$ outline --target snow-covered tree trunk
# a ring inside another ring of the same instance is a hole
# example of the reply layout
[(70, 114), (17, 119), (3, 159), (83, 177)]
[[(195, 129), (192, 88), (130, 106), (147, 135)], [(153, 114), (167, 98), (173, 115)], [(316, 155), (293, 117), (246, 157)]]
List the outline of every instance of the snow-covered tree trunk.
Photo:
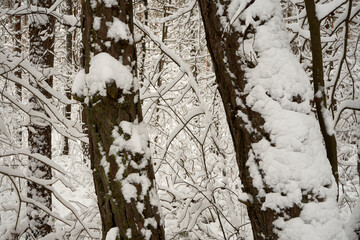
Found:
[(336, 199), (337, 189), (326, 154), (318, 124), (310, 108), (310, 102), (313, 98), (312, 90), (307, 76), (300, 65), (290, 51), (287, 35), (282, 19), (279, 1), (271, 0), (238, 1), (220, 0), (215, 1), (199, 0), (207, 37), (208, 46), (214, 63), (214, 69), (232, 137), (244, 193), (248, 193), (247, 208), (253, 231), (254, 239), (345, 239), (342, 223), (339, 220)]
[[(54, 57), (53, 53), (54, 47), (54, 33), (55, 19), (46, 15), (34, 14), (29, 16), (30, 58), (30, 62), (37, 68), (45, 73), (49, 73), (49, 68), (53, 67), (54, 61)], [(28, 129), (28, 141), (29, 147), (33, 153), (38, 153), (51, 159), (51, 125), (38, 118), (31, 118), (31, 123)], [(37, 239), (46, 235), (51, 232), (50, 216), (32, 204), (28, 204), (28, 210), (27, 214), (29, 219), (29, 228), (31, 235)], [(51, 192), (44, 187), (28, 180), (27, 187), (27, 196), (50, 209), (52, 204)], [(52, 178), (51, 168), (47, 165), (29, 157), (29, 169), (30, 175), (40, 179), (48, 180)], [(29, 101), (34, 110), (45, 113), (44, 107), (40, 101), (35, 96), (31, 96)], [(39, 7), (50, 8), (54, 2), (51, 0), (35, 0), (30, 3)], [(30, 83), (36, 87), (37, 85), (36, 81), (45, 81), (52, 87), (52, 76), (45, 79), (30, 79)], [(51, 98), (51, 94), (41, 88), (41, 92), (48, 98)]]
[(133, 37), (133, 12), (132, 1), (109, 1), (97, 2), (85, 0), (83, 4), (83, 25), (84, 69), (76, 76), (72, 90), (75, 97), (85, 102), (86, 122), (89, 133), (91, 166), (93, 170), (94, 181), (102, 223), (103, 239), (107, 236), (112, 239), (165, 239), (163, 225), (160, 218), (159, 205), (155, 184), (146, 126), (141, 123), (142, 117), (136, 73), (136, 58), (135, 43)]

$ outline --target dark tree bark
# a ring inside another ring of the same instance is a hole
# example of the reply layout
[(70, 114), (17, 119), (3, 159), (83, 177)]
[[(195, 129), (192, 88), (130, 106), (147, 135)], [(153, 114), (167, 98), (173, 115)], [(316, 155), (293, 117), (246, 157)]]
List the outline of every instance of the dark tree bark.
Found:
[[(13, 27), (15, 35), (15, 43), (14, 50), (18, 55), (19, 58), (21, 55), (22, 49), (22, 36), (21, 32), (22, 28), (21, 24), (22, 24), (21, 18), (23, 18), (20, 16), (15, 16), (14, 19), (14, 23)], [(16, 98), (17, 96), (19, 102), (23, 101), (22, 100), (22, 88), (21, 84), (15, 84), (16, 92)], [(17, 133), (17, 140), (20, 147), (22, 144), (22, 128), (18, 126)], [(22, 75), (21, 68), (17, 68), (15, 72), (15, 76), (21, 79)], [(16, 0), (15, 3), (16, 5), (17, 3), (20, 8), (21, 4), (21, 0)]]
[[(66, 40), (66, 59), (68, 64), (70, 65), (73, 63), (72, 59), (73, 52), (72, 43), (73, 45), (72, 36), (72, 32), (69, 31), (70, 27), (67, 27)], [(67, 15), (72, 15), (73, 13), (73, 1), (71, 0), (66, 0), (66, 11), (65, 11)], [(68, 155), (69, 153), (69, 141), (68, 137), (64, 137), (64, 140), (63, 155)], [(71, 120), (71, 104), (67, 104), (65, 108), (65, 115), (67, 119)], [(66, 95), (70, 100), (71, 96), (71, 90), (69, 86), (66, 86), (65, 93), (66, 91)], [(70, 84), (70, 82), (67, 83)]]
[[(216, 3), (203, 0), (199, 0), (200, 6), (204, 23), (209, 51), (212, 57), (218, 85), (218, 89), (222, 98), (226, 115), (236, 154), (236, 158), (239, 169), (240, 178), (243, 185), (243, 191), (250, 194), (254, 197), (254, 202), (247, 206), (248, 215), (251, 222), (252, 229), (255, 240), (262, 239), (277, 239), (272, 223), (275, 218), (276, 213), (271, 210), (261, 211), (262, 201), (257, 198), (258, 191), (252, 182), (248, 167), (245, 166), (248, 159), (251, 144), (257, 142), (267, 134), (263, 131), (264, 120), (259, 113), (253, 111), (249, 108), (242, 109), (236, 102), (237, 96), (236, 91), (242, 93), (246, 84), (245, 73), (240, 66), (232, 63), (236, 63), (244, 61), (237, 55), (235, 50), (240, 47), (238, 39), (244, 38), (240, 32), (235, 31), (230, 34), (222, 31), (222, 27), (218, 17), (214, 17), (217, 13)], [(237, 114), (238, 111), (245, 112), (256, 129), (261, 135), (257, 136), (247, 131), (241, 118)], [(230, 71), (236, 75), (235, 79), (226, 71), (226, 66), (223, 60), (225, 57), (228, 59)], [(293, 216), (298, 216), (300, 212), (296, 207), (288, 212)], [(242, 100), (245, 101), (245, 95)]]
[[(53, 67), (54, 61), (54, 57), (53, 53), (54, 47), (54, 33), (55, 19), (44, 15), (33, 14), (29, 17), (30, 23), (29, 27), (30, 45), (30, 62), (36, 67), (40, 69)], [(33, 118), (28, 129), (28, 143), (30, 148), (33, 153), (38, 153), (51, 159), (51, 126), (41, 120)], [(30, 232), (36, 239), (44, 236), (51, 232), (50, 216), (31, 204), (28, 204), (28, 208), (29, 228)], [(51, 192), (42, 186), (28, 180), (27, 197), (31, 198), (50, 209), (52, 203)], [(30, 174), (35, 177), (48, 180), (52, 178), (51, 168), (35, 159), (29, 158), (29, 166)], [(41, 102), (34, 96), (30, 96), (30, 102), (35, 111), (45, 112)], [(53, 0), (40, 0), (38, 1), (33, 1), (30, 3), (40, 7), (50, 8), (53, 4)], [(46, 90), (39, 89), (48, 99), (52, 97)], [(52, 87), (53, 81), (52, 76), (44, 80)], [(30, 79), (31, 84), (36, 87), (37, 85), (34, 79)]]
[[(14, 23), (15, 39), (15, 44), (14, 51), (20, 55), (21, 53), (21, 43), (22, 39), (21, 28), (21, 16), (16, 16), (15, 19)], [(21, 84), (16, 84), (16, 94), (20, 102), (22, 99), (22, 88)], [(21, 79), (21, 69), (19, 68), (15, 71), (15, 75), (19, 78)], [(20, 0), (16, 0), (14, 4), (18, 4), (19, 8), (21, 6), (21, 2)]]
[(323, 64), (322, 49), (320, 31), (320, 20), (316, 17), (315, 4), (314, 0), (305, 0), (306, 9), (309, 26), (311, 42), (312, 60), (312, 75), (314, 88), (315, 98), (316, 111), (318, 118), (319, 123), (325, 144), (328, 158), (332, 168), (332, 172), (337, 184), (339, 179), (338, 172), (337, 149), (337, 144), (336, 140), (335, 133), (331, 134), (330, 135), (325, 123), (327, 108), (326, 97), (324, 80), (323, 75)]
[[(277, 194), (279, 198), (288, 196), (286, 192), (277, 192), (271, 184), (265, 168), (263, 168), (264, 160), (262, 154), (256, 151), (254, 146), (259, 146), (259, 143), (267, 143), (271, 149), (277, 149), (276, 142), (273, 138), (272, 132), (268, 130), (272, 123), (267, 122), (264, 113), (253, 107), (252, 103), (248, 103), (249, 88), (245, 89), (249, 84), (246, 73), (256, 67), (261, 58), (261, 53), (254, 51), (252, 57), (241, 52), (249, 50), (242, 46), (246, 40), (254, 43), (257, 39), (257, 29), (264, 26), (275, 29), (271, 34), (275, 33), (281, 29), (274, 27), (274, 15), (269, 16), (250, 14), (255, 23), (248, 24), (239, 16), (254, 4), (256, 0), (249, 1), (236, 18), (234, 22), (230, 22), (233, 16), (229, 17), (229, 11), (235, 12), (229, 8), (231, 1), (227, 0), (210, 1), (206, 0), (198, 0), (205, 28), (207, 43), (212, 59), (218, 87), (223, 103), (234, 146), (240, 178), (243, 185), (242, 190), (250, 196), (250, 200), (246, 203), (249, 218), (251, 223), (253, 234), (255, 240), (278, 239), (280, 230), (273, 223), (278, 219), (284, 219), (285, 224), (288, 220), (299, 217), (304, 206), (311, 202), (324, 201), (316, 194), (309, 194), (312, 190), (308, 192), (299, 189), (301, 193), (300, 203), (295, 203), (290, 206), (283, 206), (279, 209), (266, 206), (267, 196)], [(294, 95), (290, 101), (294, 106), (293, 113), (297, 112), (296, 105), (303, 102), (302, 96)], [(278, 101), (269, 91), (262, 95), (265, 101)], [(269, 44), (269, 49), (281, 49), (278, 42), (272, 45), (270, 38), (265, 44)], [(331, 198), (332, 205), (336, 206), (335, 198)], [(254, 90), (258, 85), (250, 85)], [(326, 178), (331, 179), (330, 171)], [(262, 81), (274, 81), (270, 78)], [(326, 162), (325, 155), (321, 162)], [(321, 138), (317, 143), (321, 146)], [(312, 122), (316, 123), (314, 117)], [(256, 9), (260, 9), (258, 4)], [(326, 188), (330, 186), (320, 186)]]
[[(141, 127), (142, 116), (138, 89), (133, 85), (129, 92), (117, 87), (115, 81), (106, 85), (106, 96), (96, 94), (88, 97), (89, 102), (85, 106), (86, 123), (89, 132), (91, 165), (102, 223), (103, 240), (110, 229), (116, 228), (120, 231), (116, 239), (145, 239), (147, 234), (152, 239), (165, 239), (159, 212), (158, 205), (155, 200), (157, 196), (155, 187), (153, 167), (148, 151), (134, 153), (131, 149), (121, 148), (114, 154), (111, 150), (114, 146), (114, 134), (127, 141), (132, 137), (121, 127), (121, 123), (126, 123), (135, 128)], [(119, 0), (115, 4), (107, 5), (103, 2), (99, 2), (93, 7), (93, 1), (83, 0), (83, 26), (84, 66), (86, 75), (90, 70), (90, 62), (92, 54), (105, 53), (109, 54), (131, 70), (132, 76), (136, 76), (136, 54), (135, 43), (133, 39), (133, 13), (132, 2)], [(129, 29), (131, 39), (115, 39), (108, 36), (109, 26), (115, 21), (121, 21)], [(129, 188), (136, 189), (136, 197), (129, 198), (125, 190), (126, 183)], [(150, 184), (147, 186), (134, 179), (142, 179)], [(79, 100), (84, 96), (73, 96)], [(129, 180), (136, 175), (132, 181)]]

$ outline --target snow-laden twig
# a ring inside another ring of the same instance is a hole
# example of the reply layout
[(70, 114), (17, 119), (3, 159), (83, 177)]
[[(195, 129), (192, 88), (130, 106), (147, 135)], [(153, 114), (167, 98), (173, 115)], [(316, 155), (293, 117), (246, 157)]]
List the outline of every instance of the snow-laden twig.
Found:
[(181, 16), (187, 13), (192, 11), (195, 6), (197, 1), (195, 0), (193, 0), (193, 1), (189, 3), (173, 14), (163, 18), (158, 21), (159, 23), (163, 23), (177, 19)]
[(62, 0), (58, 0), (49, 8), (39, 7), (35, 5), (23, 5), (14, 9), (12, 9), (0, 8), (0, 17), (1, 17), (5, 15), (15, 16), (32, 15), (48, 15), (54, 17), (56, 20), (64, 25), (72, 27), (80, 27), (80, 19), (77, 18), (73, 15), (67, 15), (62, 13), (58, 10), (55, 9), (64, 1)]
[[(88, 228), (87, 224), (83, 222), (81, 218), (76, 209), (55, 190), (51, 185), (55, 183), (58, 180), (46, 180), (33, 177), (29, 177), (25, 175), (20, 171), (4, 166), (0, 166), (0, 173), (7, 176), (11, 179), (14, 177), (22, 178), (35, 183), (44, 187), (51, 192), (58, 201), (64, 206), (71, 211), (79, 222), (83, 227), (90, 237), (95, 238), (99, 238), (99, 236)], [(19, 193), (18, 195), (21, 202), (31, 203), (45, 212), (51, 216), (70, 226), (74, 226), (74, 222), (67, 220), (63, 218), (59, 215), (53, 212), (44, 205), (30, 198), (24, 196)], [(68, 182), (63, 179), (57, 179), (66, 184), (65, 186), (70, 188), (74, 190), (72, 186)]]
[[(3, 157), (5, 157), (17, 155), (25, 155), (35, 159), (49, 166), (59, 172), (65, 175), (65, 170), (60, 166), (53, 161), (50, 160), (50, 159), (43, 155), (36, 153), (31, 153), (30, 150), (26, 149), (21, 149), (10, 152), (4, 153), (0, 153), (0, 158)], [(3, 166), (0, 166), (0, 170), (2, 167)], [(17, 170), (12, 170), (15, 171)]]

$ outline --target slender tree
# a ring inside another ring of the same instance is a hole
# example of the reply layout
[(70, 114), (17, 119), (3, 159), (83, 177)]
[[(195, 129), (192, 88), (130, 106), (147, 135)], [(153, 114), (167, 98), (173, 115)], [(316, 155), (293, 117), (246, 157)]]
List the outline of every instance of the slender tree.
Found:
[(74, 97), (85, 102), (86, 122), (89, 132), (91, 165), (102, 223), (103, 239), (109, 234), (115, 233), (118, 239), (164, 239), (164, 232), (160, 217), (157, 194), (154, 184), (154, 175), (147, 136), (146, 127), (141, 123), (142, 117), (136, 74), (136, 51), (133, 36), (133, 7), (131, 1), (109, 1), (97, 2), (87, 0), (83, 1), (83, 26), (84, 70), (78, 74), (73, 86)]
[[(21, 16), (16, 16), (15, 19), (13, 29), (14, 27), (15, 37), (15, 44), (14, 51), (20, 55), (21, 53), (21, 40), (22, 42), (21, 25), (22, 21), (21, 20)], [(17, 95), (21, 102), (22, 94), (22, 88), (20, 84), (16, 84), (16, 89)], [(15, 75), (19, 78), (21, 78), (21, 71), (19, 68), (15, 73)], [(18, 4), (19, 8), (21, 6), (21, 2), (20, 0), (16, 0), (14, 4)]]
[[(37, 14), (29, 15), (30, 61), (35, 67), (45, 71), (54, 66), (54, 57), (53, 53), (54, 47), (54, 33), (55, 19), (47, 15)], [(35, 118), (31, 118), (31, 123), (28, 129), (28, 143), (32, 153), (38, 153), (51, 159), (51, 126), (40, 119)], [(51, 232), (50, 216), (29, 202), (28, 207), (29, 229), (33, 238), (39, 238), (44, 236)], [(50, 209), (52, 204), (51, 192), (43, 186), (39, 185), (32, 181), (28, 181), (27, 186), (27, 196)], [(48, 180), (52, 178), (51, 167), (32, 158), (29, 158), (29, 170), (31, 175), (40, 179)], [(40, 101), (35, 96), (31, 96), (30, 101), (34, 110), (45, 113), (44, 107)], [(39, 7), (50, 8), (54, 2), (51, 0), (35, 0), (30, 3)], [(44, 79), (35, 79), (31, 78), (30, 83), (37, 88), (37, 81), (46, 81), (48, 85), (52, 87), (53, 80), (52, 76)], [(51, 98), (51, 94), (42, 88), (38, 88), (47, 98)]]
[(333, 174), (337, 183), (339, 178), (338, 173), (337, 148), (337, 144), (335, 135), (335, 131), (333, 130), (333, 126), (326, 126), (326, 118), (330, 116), (327, 111), (327, 104), (326, 97), (324, 80), (323, 63), (322, 48), (320, 32), (320, 24), (321, 22), (316, 15), (315, 6), (315, 1), (311, 0), (305, 0), (306, 9), (309, 26), (311, 42), (312, 60), (312, 77), (313, 81), (314, 89), (316, 111), (321, 131), (325, 144), (328, 158), (331, 165)]
[[(72, 48), (73, 43), (73, 39), (72, 32), (69, 31), (70, 27), (68, 26), (65, 28), (67, 29), (66, 38), (66, 59), (69, 65), (72, 65), (73, 61), (72, 62), (73, 56), (73, 46)], [(66, 0), (66, 9), (65, 13), (68, 15), (72, 15), (73, 13), (73, 1), (71, 0)], [(68, 156), (69, 152), (69, 141), (68, 137), (64, 136), (64, 141), (63, 154)], [(65, 115), (67, 119), (71, 119), (71, 104), (67, 104), (65, 108)], [(70, 87), (66, 86), (65, 93), (66, 91), (66, 95), (70, 100), (71, 96), (71, 91)], [(70, 77), (71, 76), (70, 74), (72, 73), (69, 73)], [(70, 83), (71, 82), (67, 83), (70, 84)]]

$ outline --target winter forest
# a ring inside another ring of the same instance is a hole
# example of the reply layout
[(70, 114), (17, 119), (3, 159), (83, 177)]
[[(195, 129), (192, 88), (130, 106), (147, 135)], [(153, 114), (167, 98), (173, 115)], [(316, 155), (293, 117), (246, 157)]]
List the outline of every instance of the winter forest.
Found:
[(76, 240), (118, 240), (122, 239), (149, 240), (223, 239), (228, 240), (360, 240), (360, 0), (51, 0), (0, 0), (0, 240)]

